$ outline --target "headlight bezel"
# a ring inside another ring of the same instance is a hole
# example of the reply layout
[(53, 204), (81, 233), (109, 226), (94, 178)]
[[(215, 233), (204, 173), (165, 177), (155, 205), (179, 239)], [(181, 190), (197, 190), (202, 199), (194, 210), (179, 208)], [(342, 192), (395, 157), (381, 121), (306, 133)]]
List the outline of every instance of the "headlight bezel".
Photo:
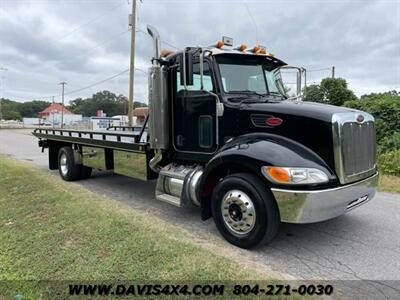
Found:
[(270, 166), (262, 166), (261, 169), (262, 174), (267, 178), (270, 182), (282, 185), (308, 185), (323, 184), (329, 182), (329, 176), (325, 172), (321, 170), (316, 168), (300, 167), (292, 167)]

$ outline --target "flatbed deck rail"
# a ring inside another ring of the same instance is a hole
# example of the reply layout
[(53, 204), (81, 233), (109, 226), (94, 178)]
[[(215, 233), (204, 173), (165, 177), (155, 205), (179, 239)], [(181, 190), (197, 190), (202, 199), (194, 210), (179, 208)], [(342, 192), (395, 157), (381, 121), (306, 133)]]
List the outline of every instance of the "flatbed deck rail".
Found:
[(104, 131), (78, 130), (39, 128), (33, 130), (33, 135), (43, 140), (51, 140), (63, 142), (80, 144), (85, 145), (126, 151), (142, 153), (146, 153), (148, 150), (148, 143), (139, 142), (142, 134), (139, 134), (130, 132)]
[(115, 126), (113, 125), (108, 127), (107, 126), (106, 130), (111, 131), (120, 131), (135, 132), (139, 131), (140, 132), (142, 128), (142, 126)]

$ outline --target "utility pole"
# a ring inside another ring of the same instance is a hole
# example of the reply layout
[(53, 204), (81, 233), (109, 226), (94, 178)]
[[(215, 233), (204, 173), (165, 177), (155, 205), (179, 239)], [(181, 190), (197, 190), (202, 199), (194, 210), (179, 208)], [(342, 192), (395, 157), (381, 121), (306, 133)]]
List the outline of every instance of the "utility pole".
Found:
[[(52, 126), (54, 130), (54, 117), (55, 111), (53, 108), (51, 112), (52, 114)], [(52, 103), (54, 106), (54, 96), (52, 96)]]
[(65, 84), (67, 84), (67, 83), (63, 81), (64, 82), (60, 82), (59, 85), (62, 85), (62, 103), (61, 118), (61, 129), (63, 128), (63, 124), (64, 112), (64, 96)]
[(335, 66), (332, 66), (332, 78), (335, 78)]
[(132, 127), (133, 109), (134, 85), (134, 81), (135, 61), (135, 44), (136, 22), (136, 0), (132, 0), (132, 13), (130, 17), (131, 29), (131, 39), (130, 60), (130, 67), (129, 88), (128, 110), (128, 126)]
[[(0, 100), (0, 122), (2, 119), (2, 96), (4, 95), (1, 95)], [(3, 85), (4, 81), (1, 79), (3, 79), (0, 75), (0, 89), (3, 90)], [(8, 69), (4, 67), (0, 67), (0, 71), (8, 71)]]

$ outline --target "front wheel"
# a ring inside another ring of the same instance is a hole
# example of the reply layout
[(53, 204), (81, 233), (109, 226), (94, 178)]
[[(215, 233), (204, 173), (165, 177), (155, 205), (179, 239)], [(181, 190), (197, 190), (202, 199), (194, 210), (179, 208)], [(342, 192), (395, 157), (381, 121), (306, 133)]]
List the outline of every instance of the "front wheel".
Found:
[(278, 209), (272, 194), (258, 177), (247, 173), (240, 173), (227, 176), (217, 184), (212, 195), (212, 212), (217, 228), (227, 241), (241, 248), (251, 248), (261, 244), (265, 244), (271, 241), (277, 233), (279, 227), (280, 221)]

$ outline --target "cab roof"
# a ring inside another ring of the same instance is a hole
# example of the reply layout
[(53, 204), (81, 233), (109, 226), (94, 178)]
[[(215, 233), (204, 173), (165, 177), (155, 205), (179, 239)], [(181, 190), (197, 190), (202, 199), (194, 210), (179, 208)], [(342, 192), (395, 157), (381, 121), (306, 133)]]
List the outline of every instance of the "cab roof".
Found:
[[(280, 60), (270, 53), (264, 53), (266, 54), (259, 53), (255, 53), (251, 51), (241, 51), (237, 49), (231, 48), (203, 47), (202, 50), (209, 52), (212, 56), (227, 55), (241, 55), (255, 57), (259, 57), (259, 58), (263, 57), (271, 63), (277, 67), (288, 65), (284, 61)], [(175, 52), (168, 50), (162, 50), (161, 55), (163, 59), (169, 61), (174, 60), (184, 51), (179, 51)], [(195, 50), (201, 47), (188, 47), (185, 49), (191, 49)]]

